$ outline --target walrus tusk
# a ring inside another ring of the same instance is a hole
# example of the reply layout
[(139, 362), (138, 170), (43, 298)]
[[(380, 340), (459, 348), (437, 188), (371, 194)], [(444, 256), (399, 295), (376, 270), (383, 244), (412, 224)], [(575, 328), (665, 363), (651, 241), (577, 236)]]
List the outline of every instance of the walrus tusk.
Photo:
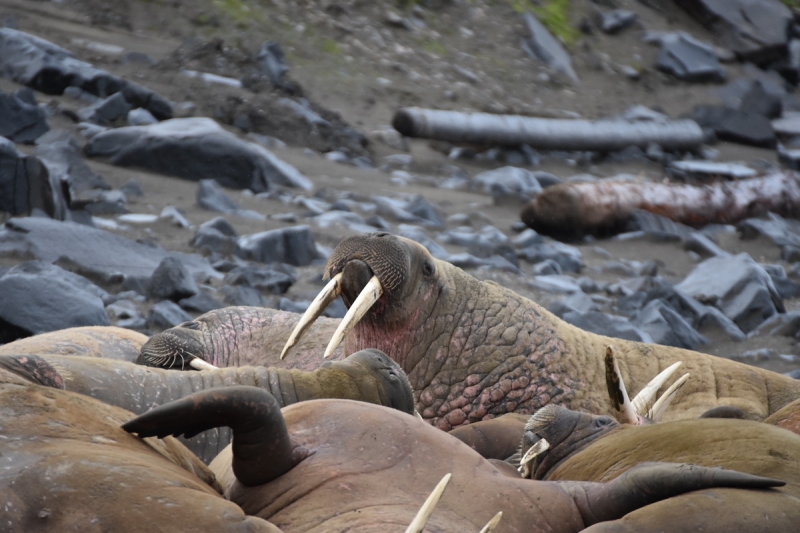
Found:
[(329, 357), (338, 346), (344, 338), (361, 319), (380, 297), (383, 293), (383, 288), (377, 276), (373, 276), (366, 285), (348, 311), (332, 337), (324, 354), (324, 358)]
[(308, 330), (324, 311), (342, 292), (342, 287), (341, 283), (342, 273), (335, 275), (310, 304), (295, 327), (281, 352), (280, 359), (284, 359), (285, 355), (298, 343)]
[(530, 478), (533, 472), (533, 469), (530, 464), (536, 457), (550, 448), (549, 442), (546, 439), (542, 438), (529, 448), (520, 461), (520, 465), (518, 469), (523, 478)]
[(623, 422), (635, 425), (639, 425), (641, 420), (635, 410), (627, 392), (623, 379), (616, 360), (614, 356), (614, 348), (610, 344), (606, 349), (605, 361), (606, 371), (606, 379), (609, 395), (616, 410), (620, 411), (623, 418)]
[(492, 532), (499, 522), (503, 514), (501, 510), (481, 529), (479, 533), (488, 533)]
[(655, 422), (659, 421), (665, 411), (677, 394), (678, 390), (683, 386), (690, 376), (690, 374), (686, 373), (668, 388), (666, 392), (661, 396), (648, 413), (648, 417)]
[(635, 412), (643, 417), (648, 411), (648, 405), (656, 399), (657, 392), (683, 363), (681, 362), (676, 362), (661, 372), (646, 385), (636, 396), (632, 402)]
[(195, 357), (187, 364), (193, 368), (200, 371), (205, 370), (218, 370), (218, 367), (215, 366), (199, 358)]
[(405, 531), (405, 533), (420, 533), (424, 528), (429, 518), (438, 502), (448, 483), (451, 477), (451, 473), (447, 473), (440, 481), (426, 500), (411, 523)]

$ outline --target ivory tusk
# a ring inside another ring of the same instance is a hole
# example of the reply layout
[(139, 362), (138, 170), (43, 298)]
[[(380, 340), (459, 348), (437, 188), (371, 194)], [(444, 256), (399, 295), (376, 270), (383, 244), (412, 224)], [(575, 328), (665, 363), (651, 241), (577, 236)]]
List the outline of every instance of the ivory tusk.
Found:
[(189, 366), (197, 370), (215, 370), (219, 368), (199, 358), (195, 357), (189, 361)]
[(451, 477), (451, 473), (447, 473), (440, 481), (426, 500), (411, 523), (405, 531), (405, 533), (421, 533), (446, 487)]
[(636, 396), (632, 401), (635, 412), (643, 417), (648, 410), (648, 405), (652, 403), (655, 399), (658, 391), (683, 363), (681, 362), (676, 362), (661, 372), (646, 385)]
[(479, 533), (488, 533), (492, 532), (499, 522), (502, 517), (502, 511), (500, 511), (481, 529)]
[(324, 354), (324, 358), (329, 357), (345, 337), (362, 318), (383, 293), (383, 289), (380, 282), (376, 276), (373, 276), (356, 299), (342, 320), (330, 341)]
[(628, 394), (620, 371), (616, 360), (614, 356), (614, 347), (609, 345), (606, 349), (605, 361), (607, 386), (609, 390), (609, 394), (616, 409), (621, 412), (623, 418), (622, 422), (637, 425), (641, 422), (634, 408)]
[(330, 304), (340, 295), (342, 290), (341, 284), (342, 272), (333, 277), (312, 302), (302, 316), (289, 337), (280, 355), (280, 359), (284, 359), (285, 355), (298, 343), (308, 330)]
[(529, 464), (539, 455), (550, 448), (550, 444), (546, 439), (542, 438), (528, 449), (520, 461), (520, 465), (518, 470), (524, 478), (530, 478), (533, 472)]
[(666, 392), (658, 399), (648, 413), (648, 417), (655, 422), (659, 421), (663, 415), (664, 412), (675, 397), (680, 388), (684, 385), (690, 376), (690, 374), (686, 373), (668, 388)]

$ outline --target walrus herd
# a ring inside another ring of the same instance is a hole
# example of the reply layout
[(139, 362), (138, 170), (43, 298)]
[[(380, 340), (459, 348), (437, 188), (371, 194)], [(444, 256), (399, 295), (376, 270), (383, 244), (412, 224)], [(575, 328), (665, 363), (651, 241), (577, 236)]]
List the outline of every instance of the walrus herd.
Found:
[[(0, 348), (0, 530), (11, 532), (62, 531), (147, 531), (336, 532), (340, 531), (655, 532), (797, 531), (800, 512), (800, 380), (693, 351), (597, 336), (570, 326), (531, 301), (492, 282), (481, 282), (451, 264), (435, 259), (418, 243), (382, 232), (347, 238), (335, 248), (325, 272), (330, 281), (304, 315), (247, 307), (219, 309), (149, 338), (116, 328), (76, 328), (16, 341)], [(342, 322), (320, 317), (323, 309), (339, 295), (349, 309)], [(631, 402), (623, 385), (644, 392)], [(655, 408), (652, 399), (659, 388), (668, 392)]]

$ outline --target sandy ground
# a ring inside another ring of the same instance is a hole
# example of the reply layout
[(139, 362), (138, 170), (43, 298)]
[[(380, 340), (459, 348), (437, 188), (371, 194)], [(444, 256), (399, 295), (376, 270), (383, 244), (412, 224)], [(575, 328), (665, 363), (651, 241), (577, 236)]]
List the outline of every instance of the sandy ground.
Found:
[[(416, 11), (427, 27), (418, 31), (399, 30), (384, 23), (389, 10), (410, 17), (415, 11), (392, 2), (341, 1), (269, 2), (154, 0), (106, 2), (95, 0), (66, 0), (59, 2), (0, 0), (0, 18), (12, 15), (18, 29), (39, 35), (73, 51), (79, 58), (148, 86), (176, 102), (194, 101), (198, 112), (224, 121), (230, 102), (247, 110), (269, 109), (277, 95), (209, 85), (179, 75), (178, 68), (190, 68), (238, 78), (255, 68), (252, 57), (263, 40), (275, 39), (284, 47), (293, 79), (300, 83), (310, 101), (341, 116), (343, 120), (365, 133), (388, 125), (397, 107), (412, 105), (443, 108), (596, 118), (621, 112), (632, 104), (644, 104), (676, 117), (691, 110), (694, 104), (715, 102), (716, 86), (683, 84), (651, 69), (658, 49), (640, 41), (644, 30), (685, 30), (702, 39), (715, 42), (714, 37), (678, 9), (655, 11), (634, 0), (618, 0), (619, 7), (636, 10), (641, 17), (636, 26), (616, 36), (581, 36), (571, 49), (581, 85), (569, 85), (523, 54), (518, 43), (525, 30), (509, 2), (446, 2)], [(330, 142), (296, 130), (258, 130), (285, 140), (289, 146), (272, 150), (313, 180), (317, 192), (326, 188), (362, 196), (421, 194), (448, 214), (475, 213), (511, 236), (510, 226), (519, 219), (517, 206), (495, 206), (490, 197), (475, 193), (439, 189), (426, 183), (442, 180), (444, 166), (456, 164), (469, 175), (503, 164), (470, 160), (449, 160), (432, 142), (411, 140), (412, 172), (421, 178), (405, 187), (393, 184), (389, 173), (330, 162), (319, 155)], [(195, 226), (218, 215), (195, 205), (196, 183), (90, 160), (90, 166), (116, 188), (133, 179), (140, 183), (146, 195), (129, 200), (130, 212), (159, 214), (166, 205), (176, 206)], [(596, 248), (606, 250), (614, 260), (657, 260), (661, 276), (679, 282), (696, 264), (680, 246), (639, 240), (608, 240), (579, 244), (586, 266), (582, 274), (598, 280), (619, 280), (598, 270), (609, 259)], [(227, 216), (240, 235), (307, 222), (300, 207), (233, 191), (227, 191), (242, 207), (267, 215), (266, 222)], [(549, 159), (537, 168), (564, 178), (586, 172), (605, 178), (623, 172), (660, 179), (664, 170), (655, 163), (603, 163), (582, 168)], [(163, 221), (119, 231), (127, 237), (153, 239), (166, 249), (194, 252), (188, 243), (194, 233)], [(714, 339), (700, 351), (732, 357), (751, 349), (769, 347), (779, 354), (800, 355), (793, 338), (757, 338), (735, 343)], [(545, 305), (563, 297), (530, 287), (530, 265), (523, 265), (525, 276), (474, 270), (476, 277), (495, 280)], [(778, 263), (779, 249), (762, 238), (744, 242), (734, 235), (725, 237), (721, 247), (733, 253), (747, 252), (758, 262)], [(161, 62), (157, 66), (120, 63), (118, 54), (102, 54), (85, 49), (79, 38), (148, 54)], [(299, 279), (286, 296), (298, 300), (311, 299), (318, 289), (323, 265), (299, 268)], [(775, 152), (721, 143), (719, 160), (775, 160)], [(330, 248), (350, 233), (344, 228), (321, 229), (311, 223), (315, 241)], [(800, 363), (777, 358), (754, 363), (783, 372), (800, 368)], [(576, 0), (570, 18), (574, 25), (591, 13), (594, 3)], [(398, 151), (376, 141), (367, 148), (375, 162)], [(37, 94), (38, 101), (55, 101), (64, 108), (77, 109), (83, 105), (73, 99)], [(223, 45), (206, 55), (185, 52), (213, 39), (222, 39)], [(632, 82), (614, 69), (623, 64), (642, 69), (641, 80)], [(51, 126), (75, 130), (75, 125), (63, 115), (51, 118)], [(272, 214), (297, 213), (296, 224), (269, 219)], [(454, 64), (470, 70), (479, 81), (471, 82), (458, 74)], [(727, 65), (731, 79), (742, 71), (741, 65)], [(16, 85), (0, 79), (0, 90), (14, 90)], [(797, 301), (786, 301), (787, 309), (799, 308)]]

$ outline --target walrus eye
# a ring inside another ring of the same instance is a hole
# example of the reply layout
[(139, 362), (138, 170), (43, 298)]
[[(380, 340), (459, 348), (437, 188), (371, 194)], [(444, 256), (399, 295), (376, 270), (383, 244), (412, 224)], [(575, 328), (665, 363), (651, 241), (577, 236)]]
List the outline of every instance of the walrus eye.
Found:
[(429, 261), (425, 261), (423, 264), (423, 273), (425, 277), (429, 277), (433, 275), (435, 269), (433, 263)]

